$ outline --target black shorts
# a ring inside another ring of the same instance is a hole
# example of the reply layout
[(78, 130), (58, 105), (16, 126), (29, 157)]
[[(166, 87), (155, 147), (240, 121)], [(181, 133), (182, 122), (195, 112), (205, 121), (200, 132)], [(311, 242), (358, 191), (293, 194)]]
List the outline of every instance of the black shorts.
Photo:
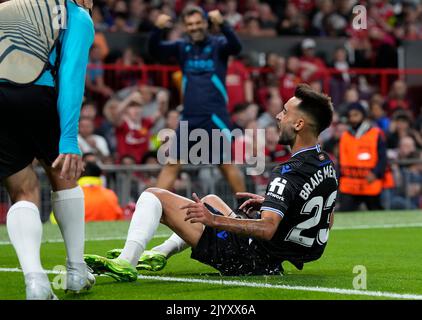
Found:
[[(260, 252), (253, 239), (245, 236), (241, 236), (234, 233), (215, 229), (207, 226), (204, 230), (202, 235), (196, 247), (192, 249), (191, 258), (203, 263), (211, 266), (218, 270), (222, 274), (226, 276), (259, 275), (278, 275), (282, 271), (281, 262), (272, 260), (271, 257), (267, 256)], [(207, 206), (213, 213), (222, 215), (217, 210), (208, 205)]]
[(28, 166), (36, 158), (44, 162), (50, 166), (59, 154), (60, 124), (57, 108), (57, 97), (55, 88), (44, 86), (33, 85), (26, 87), (19, 87), (8, 84), (0, 83), (0, 180), (10, 176), (18, 172)]
[[(232, 127), (229, 117), (213, 115), (203, 116), (184, 116), (181, 123), (176, 131), (176, 139), (172, 141), (177, 145), (172, 147), (175, 151), (175, 159), (183, 163), (192, 163), (197, 165), (200, 160), (200, 164), (220, 164), (232, 162), (232, 144), (233, 138), (231, 134)], [(194, 132), (200, 134), (206, 134), (207, 138), (203, 137), (191, 137), (190, 134)], [(196, 152), (191, 152), (191, 149), (196, 145)], [(198, 157), (194, 160), (192, 157)]]

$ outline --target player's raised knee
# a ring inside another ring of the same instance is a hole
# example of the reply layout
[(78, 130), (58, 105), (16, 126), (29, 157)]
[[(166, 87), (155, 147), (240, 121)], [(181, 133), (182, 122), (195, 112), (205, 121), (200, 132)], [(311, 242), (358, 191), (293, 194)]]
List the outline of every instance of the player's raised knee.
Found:
[(207, 195), (202, 198), (201, 199), (202, 202), (211, 203), (218, 201), (221, 201), (221, 198), (214, 194), (211, 194)]
[(154, 187), (150, 187), (143, 191), (144, 192), (148, 192), (153, 194), (157, 196), (157, 197), (162, 194), (162, 193), (166, 191), (167, 190), (165, 190), (161, 188)]

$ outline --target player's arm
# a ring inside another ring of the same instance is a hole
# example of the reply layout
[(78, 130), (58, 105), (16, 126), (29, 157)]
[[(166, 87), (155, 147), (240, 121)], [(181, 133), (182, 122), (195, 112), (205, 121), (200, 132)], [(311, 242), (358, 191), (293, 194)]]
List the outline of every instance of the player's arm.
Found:
[(370, 182), (371, 182), (378, 178), (383, 178), (387, 167), (387, 151), (385, 139), (383, 135), (379, 133), (377, 144), (377, 149), (378, 159), (377, 163), (375, 167), (372, 171), (373, 175), (372, 177), (368, 177), (369, 181)]
[(93, 23), (88, 13), (84, 10), (79, 10), (75, 13), (69, 14), (68, 25), (64, 32), (61, 45), (60, 64), (58, 72), (58, 100), (57, 105), (60, 121), (61, 134), (59, 145), (59, 156), (53, 164), (55, 168), (63, 161), (61, 176), (68, 179), (73, 179), (78, 177), (82, 170), (82, 164), (80, 160), (81, 153), (79, 149), (77, 137), (78, 131), (78, 123), (84, 90), (85, 80), (89, 51), (94, 39), (94, 30)]
[(150, 54), (154, 57), (163, 58), (171, 56), (178, 58), (179, 56), (179, 41), (163, 41), (162, 38), (163, 34), (163, 30), (169, 27), (171, 23), (171, 17), (162, 13), (158, 17), (155, 23), (155, 28), (151, 31), (150, 36), (148, 40), (148, 49)]
[(209, 18), (211, 22), (215, 25), (219, 26), (222, 33), (225, 37), (225, 41), (222, 42), (222, 50), (225, 54), (230, 55), (237, 55), (241, 52), (242, 48), (241, 42), (238, 37), (234, 31), (229, 25), (229, 24), (224, 21), (224, 19), (219, 10), (213, 10), (208, 13)]
[(275, 233), (282, 218), (282, 216), (270, 211), (265, 210), (261, 212), (261, 219), (238, 219), (212, 214), (200, 200), (194, 192), (193, 197), (195, 202), (182, 207), (181, 209), (187, 209), (185, 221), (189, 221), (192, 223), (202, 223), (207, 226), (235, 233), (246, 236), (263, 239), (264, 240), (271, 240)]

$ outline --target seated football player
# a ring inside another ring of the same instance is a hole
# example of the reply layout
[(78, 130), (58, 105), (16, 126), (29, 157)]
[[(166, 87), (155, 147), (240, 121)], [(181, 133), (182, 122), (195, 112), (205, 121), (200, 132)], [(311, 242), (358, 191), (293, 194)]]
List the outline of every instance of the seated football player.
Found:
[[(85, 261), (98, 274), (107, 274), (120, 281), (133, 281), (137, 279), (137, 269), (159, 270), (165, 265), (167, 258), (189, 246), (192, 250), (191, 258), (216, 268), (222, 275), (272, 275), (282, 273), (282, 261), (289, 261), (301, 270), (305, 263), (319, 259), (323, 253), (327, 243), (330, 229), (333, 223), (333, 213), (338, 186), (336, 174), (333, 164), (328, 155), (318, 145), (318, 135), (331, 124), (333, 113), (333, 108), (330, 97), (313, 91), (308, 85), (299, 85), (294, 96), (284, 106), (282, 110), (277, 116), (280, 132), (280, 143), (291, 146), (292, 158), (274, 168), (264, 196), (249, 194), (237, 194), (250, 197), (235, 212), (217, 196), (209, 195), (201, 199), (194, 193), (192, 200), (163, 189), (149, 188), (142, 193), (137, 202), (135, 212), (131, 221), (125, 246), (122, 250), (111, 250), (106, 257), (91, 254), (85, 255)], [(175, 233), (163, 244), (146, 253), (145, 248), (153, 236), (160, 222), (168, 226)]]

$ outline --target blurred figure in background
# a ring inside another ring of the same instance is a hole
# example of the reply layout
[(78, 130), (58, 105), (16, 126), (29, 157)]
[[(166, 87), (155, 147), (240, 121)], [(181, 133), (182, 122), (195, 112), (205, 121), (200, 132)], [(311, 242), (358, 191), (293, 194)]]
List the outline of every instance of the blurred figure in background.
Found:
[(81, 187), (84, 193), (85, 199), (85, 221), (104, 221), (121, 220), (123, 217), (123, 212), (119, 204), (117, 196), (113, 190), (105, 188), (101, 178), (102, 172), (99, 166), (93, 162), (86, 162), (85, 166), (85, 170), (78, 181), (78, 183)]
[(344, 132), (340, 139), (339, 154), (340, 177), (339, 181), (340, 199), (340, 211), (355, 211), (359, 209), (361, 204), (364, 203), (368, 210), (379, 210), (383, 209), (381, 203), (381, 194), (383, 187), (383, 183), (385, 172), (387, 168), (387, 158), (385, 137), (381, 129), (374, 126), (369, 120), (365, 108), (359, 103), (354, 103), (349, 107), (348, 114), (348, 121), (349, 127), (348, 131)]

